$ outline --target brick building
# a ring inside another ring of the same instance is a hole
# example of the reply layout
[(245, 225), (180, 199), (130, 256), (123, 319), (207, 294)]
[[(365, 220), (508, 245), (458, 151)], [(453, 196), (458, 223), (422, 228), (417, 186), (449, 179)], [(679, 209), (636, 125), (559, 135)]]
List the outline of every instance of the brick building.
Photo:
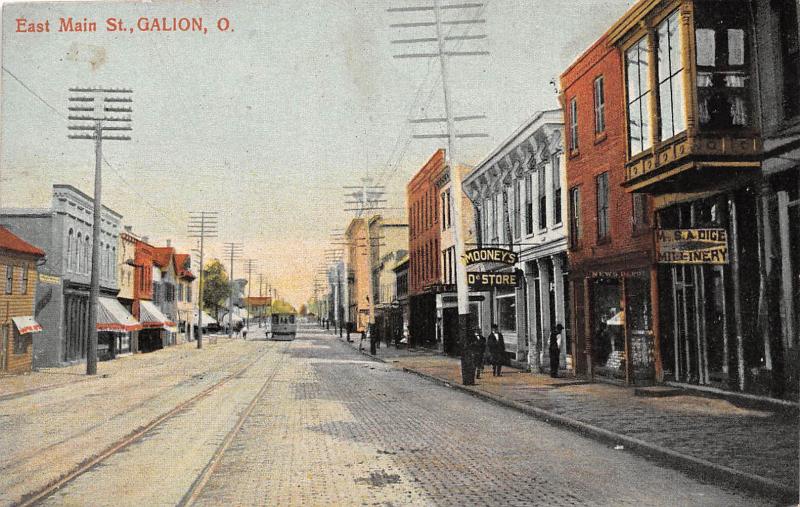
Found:
[(589, 376), (602, 375), (633, 381), (636, 377), (654, 379), (659, 362), (657, 332), (652, 309), (658, 297), (653, 260), (652, 214), (649, 199), (641, 194), (629, 194), (621, 186), (625, 180), (626, 142), (625, 97), (622, 61), (619, 52), (604, 35), (580, 56), (560, 77), (564, 112), (569, 242), (568, 258), (570, 266), (569, 281), (572, 305), (573, 353), (577, 373)]
[(4, 227), (0, 228), (0, 372), (9, 373), (21, 373), (32, 370), (32, 334), (40, 332), (42, 328), (34, 319), (34, 302), (36, 297), (37, 277), (37, 264), (44, 258), (44, 252), (16, 236)]
[(356, 332), (366, 331), (369, 320), (369, 293), (370, 275), (369, 256), (366, 241), (367, 234), (366, 219), (360, 217), (352, 219), (345, 232), (345, 240), (347, 244), (347, 294), (348, 314), (347, 329)]
[(166, 316), (154, 302), (155, 283), (161, 279), (160, 269), (156, 263), (157, 249), (148, 243), (148, 238), (143, 237), (136, 240), (136, 244), (134, 262), (135, 266), (134, 281), (134, 315), (142, 325), (142, 329), (138, 335), (138, 342), (133, 350), (145, 352), (162, 348), (169, 343), (169, 333), (174, 331), (176, 323)]
[(439, 225), (439, 202), (440, 198), (436, 185), (436, 180), (441, 174), (445, 166), (445, 150), (439, 149), (412, 178), (407, 185), (407, 202), (409, 222), (409, 271), (408, 275), (409, 295), (409, 328), (411, 345), (431, 344), (438, 342), (436, 320), (436, 286), (441, 282), (441, 229)]

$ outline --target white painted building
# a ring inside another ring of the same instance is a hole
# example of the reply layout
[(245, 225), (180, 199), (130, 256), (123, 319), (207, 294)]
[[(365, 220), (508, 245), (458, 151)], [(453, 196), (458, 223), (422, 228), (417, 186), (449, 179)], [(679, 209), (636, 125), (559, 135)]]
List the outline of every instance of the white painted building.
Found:
[(560, 342), (562, 368), (573, 364), (567, 354), (570, 337), (566, 276), (567, 272), (566, 185), (563, 143), (563, 119), (561, 110), (557, 109), (537, 113), (491, 153), (464, 179), (463, 188), (473, 204), (478, 242), (481, 246), (498, 247), (512, 250), (519, 255), (515, 266), (485, 265), (469, 269), (497, 272), (520, 272), (524, 275), (516, 289), (496, 289), (486, 293), (481, 312), (483, 319), (482, 332), (489, 333), (492, 321), (497, 323), (504, 336), (507, 350), (519, 363), (527, 363), (534, 369), (548, 362), (548, 342), (551, 329), (559, 322), (565, 327)]

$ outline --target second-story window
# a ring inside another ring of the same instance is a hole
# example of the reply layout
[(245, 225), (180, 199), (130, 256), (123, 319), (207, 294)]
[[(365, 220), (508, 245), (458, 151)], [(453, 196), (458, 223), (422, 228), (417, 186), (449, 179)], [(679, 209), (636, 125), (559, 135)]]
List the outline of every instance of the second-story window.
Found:
[(498, 243), (498, 196), (497, 194), (491, 197), (492, 210), (491, 233), (492, 239), (491, 241), (495, 247)]
[(570, 149), (573, 151), (577, 151), (579, 147), (578, 136), (578, 108), (576, 99), (572, 98), (570, 102)]
[(635, 232), (646, 228), (649, 224), (647, 198), (646, 194), (634, 193), (632, 195), (632, 209), (633, 211), (632, 216), (633, 228)]
[(29, 274), (29, 269), (27, 265), (20, 266), (22, 270), (21, 277), (21, 294), (28, 294)]
[(528, 172), (525, 176), (525, 224), (526, 222), (525, 230), (527, 235), (533, 234), (533, 172)]
[(186, 298), (186, 302), (191, 303), (192, 301), (192, 294), (191, 283), (190, 283), (186, 285), (185, 292)]
[(546, 166), (542, 165), (537, 172), (538, 176), (538, 225), (539, 229), (543, 229), (547, 227), (547, 204), (546, 189), (547, 191), (546, 182)]
[(681, 42), (678, 12), (676, 11), (657, 27), (657, 54), (660, 119), (660, 140), (665, 140), (685, 130), (686, 126), (685, 115), (683, 85), (684, 72), (681, 54)]
[(698, 112), (700, 128), (710, 130), (727, 130), (743, 128), (749, 126), (750, 100), (750, 78), (747, 41), (748, 9), (741, 7), (738, 3), (698, 2), (696, 7), (695, 24)]
[(561, 185), (560, 156), (557, 154), (551, 157), (552, 169), (552, 183), (553, 193), (552, 197), (553, 203), (553, 220), (554, 224), (560, 224), (562, 221), (562, 208)]
[(595, 133), (598, 134), (605, 131), (605, 113), (604, 78), (601, 76), (594, 80), (594, 102), (595, 124)]
[(605, 172), (596, 177), (597, 215), (597, 237), (598, 241), (606, 240), (609, 236), (609, 189), (608, 172)]
[(13, 293), (13, 265), (6, 265), (6, 275), (5, 294), (9, 295)]
[(580, 207), (581, 203), (580, 198), (580, 187), (576, 186), (570, 189), (569, 196), (569, 239), (571, 248), (577, 248), (579, 244), (581, 232), (580, 213)]
[(441, 206), (442, 214), (441, 225), (442, 231), (446, 229), (447, 220), (446, 222), (446, 212), (447, 208), (445, 204), (446, 194), (446, 192), (442, 192), (440, 195), (441, 201)]
[(521, 189), (522, 181), (513, 181), (512, 185), (514, 186), (514, 201), (513, 232), (515, 238), (519, 238), (520, 234), (521, 194)]
[(626, 71), (628, 98), (628, 134), (630, 155), (633, 156), (651, 147), (652, 141), (650, 130), (650, 109), (649, 105), (650, 95), (649, 70), (647, 38), (645, 36), (626, 52)]

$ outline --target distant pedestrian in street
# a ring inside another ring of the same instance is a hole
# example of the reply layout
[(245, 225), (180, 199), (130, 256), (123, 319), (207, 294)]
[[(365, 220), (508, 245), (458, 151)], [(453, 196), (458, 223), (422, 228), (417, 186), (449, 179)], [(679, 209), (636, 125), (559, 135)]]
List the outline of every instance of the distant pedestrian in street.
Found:
[(359, 347), (359, 351), (362, 351), (363, 349), (363, 344), (367, 336), (366, 335), (366, 330), (362, 330), (360, 338)]
[(503, 335), (499, 331), (497, 324), (492, 324), (492, 331), (487, 340), (487, 346), (490, 356), (490, 361), (493, 367), (493, 376), (502, 376), (502, 366), (505, 359), (505, 345)]
[(247, 338), (248, 328), (243, 328), (242, 331), (242, 335), (244, 340), (248, 339)]
[(484, 365), (484, 361), (486, 350), (486, 338), (482, 336), (479, 330), (476, 330), (474, 334), (475, 336), (474, 357), (474, 361), (476, 372), (476, 378), (480, 378), (483, 371)]
[(550, 376), (554, 378), (558, 378), (558, 373), (560, 357), (560, 335), (563, 330), (563, 325), (558, 322), (552, 331), (551, 330), (549, 341), (550, 372)]

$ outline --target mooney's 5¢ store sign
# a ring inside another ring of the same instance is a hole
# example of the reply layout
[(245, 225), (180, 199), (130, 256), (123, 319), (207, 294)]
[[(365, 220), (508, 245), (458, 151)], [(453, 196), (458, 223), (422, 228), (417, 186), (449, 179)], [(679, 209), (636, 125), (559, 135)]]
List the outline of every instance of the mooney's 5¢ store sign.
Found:
[(656, 254), (658, 263), (667, 264), (705, 264), (720, 265), (728, 263), (728, 239), (726, 230), (717, 228), (707, 228), (703, 229), (665, 229), (656, 231)]

